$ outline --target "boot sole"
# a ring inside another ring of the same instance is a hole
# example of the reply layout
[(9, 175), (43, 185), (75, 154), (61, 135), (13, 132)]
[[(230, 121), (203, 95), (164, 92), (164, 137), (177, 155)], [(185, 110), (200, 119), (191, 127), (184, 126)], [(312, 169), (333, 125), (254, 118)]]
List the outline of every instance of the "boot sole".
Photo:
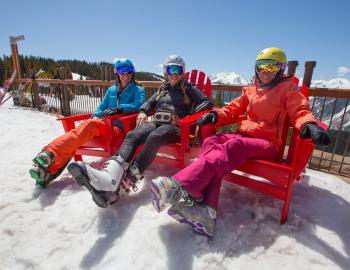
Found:
[(159, 189), (157, 185), (152, 182), (154, 181), (150, 181), (149, 185), (150, 187), (153, 198), (152, 200), (152, 204), (156, 211), (159, 213), (165, 209), (167, 207), (165, 206), (160, 205), (160, 197), (161, 197)]
[(40, 177), (38, 173), (35, 169), (30, 169), (29, 171), (31, 178), (33, 178), (36, 182), (36, 184), (40, 186), (42, 188), (46, 188), (46, 184), (45, 183)]
[(86, 175), (82, 168), (78, 165), (74, 163), (72, 163), (68, 165), (68, 170), (70, 173), (75, 179), (80, 186), (84, 186), (90, 193), (92, 196), (93, 200), (96, 204), (98, 206), (102, 208), (106, 208), (109, 204), (103, 197), (96, 193), (96, 191), (92, 185), (90, 184), (89, 179)]
[(171, 209), (169, 209), (167, 213), (170, 216), (179, 222), (184, 224), (188, 224), (191, 225), (195, 232), (196, 232), (201, 235), (208, 237), (212, 237), (214, 235), (209, 234), (203, 225), (203, 224), (187, 217), (185, 217), (181, 215), (175, 211)]

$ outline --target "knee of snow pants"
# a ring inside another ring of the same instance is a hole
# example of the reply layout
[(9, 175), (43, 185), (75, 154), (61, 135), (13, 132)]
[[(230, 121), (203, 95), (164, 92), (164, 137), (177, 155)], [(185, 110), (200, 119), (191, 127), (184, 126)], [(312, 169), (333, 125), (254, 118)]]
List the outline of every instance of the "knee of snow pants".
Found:
[[(86, 142), (96, 136), (102, 136), (106, 134), (106, 129), (105, 122), (97, 119), (88, 119), (82, 123), (76, 128), (60, 136), (54, 140), (48, 145), (43, 149), (54, 153), (54, 162), (48, 169), (51, 174), (54, 174), (71, 159), (77, 149)], [(124, 136), (124, 132), (120, 129), (116, 127), (114, 127), (115, 136), (122, 137)]]

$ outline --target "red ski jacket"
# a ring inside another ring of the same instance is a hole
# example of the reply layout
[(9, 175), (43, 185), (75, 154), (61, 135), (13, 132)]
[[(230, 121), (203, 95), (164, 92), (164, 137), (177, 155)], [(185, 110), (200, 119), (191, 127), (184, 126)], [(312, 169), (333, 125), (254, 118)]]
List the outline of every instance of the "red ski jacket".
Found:
[(270, 89), (259, 88), (259, 85), (244, 87), (242, 90), (242, 95), (232, 101), (226, 106), (219, 109), (215, 109), (218, 115), (218, 120), (217, 125), (220, 126), (230, 124), (237, 122), (237, 117), (247, 114), (245, 119), (240, 122), (239, 132), (247, 135), (253, 137), (265, 139), (272, 142), (278, 148), (282, 143), (282, 130), (285, 117), (289, 116), (294, 127), (300, 130), (305, 123), (311, 122), (315, 122), (314, 116), (310, 110), (308, 99), (299, 91), (296, 79), (292, 77), (287, 77)]

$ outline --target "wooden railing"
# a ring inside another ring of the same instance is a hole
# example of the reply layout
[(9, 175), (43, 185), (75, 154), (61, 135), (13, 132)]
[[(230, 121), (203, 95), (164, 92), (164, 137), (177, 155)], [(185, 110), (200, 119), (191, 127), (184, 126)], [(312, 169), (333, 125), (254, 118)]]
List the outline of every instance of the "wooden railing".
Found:
[[(316, 148), (310, 160), (309, 167), (313, 169), (320, 170), (350, 178), (350, 151), (349, 147), (350, 137), (350, 89), (309, 88), (310, 105), (317, 119), (325, 122), (330, 128), (330, 134), (332, 138), (332, 142), (330, 146)], [(66, 116), (91, 112), (96, 109), (105, 93), (106, 89), (114, 83), (114, 81), (84, 80), (49, 80), (39, 79), (32, 82), (28, 79), (23, 79), (16, 82), (23, 84), (27, 82), (32, 84), (31, 91), (25, 94), (27, 102), (21, 106), (30, 106), (46, 112), (55, 113)], [(243, 86), (239, 85), (212, 84), (213, 97), (216, 101), (217, 106), (221, 106), (231, 100), (239, 96)], [(141, 83), (146, 90), (147, 97), (153, 94), (162, 82), (148, 81), (142, 81)], [(17, 105), (21, 105), (17, 100)], [(221, 99), (221, 104), (217, 102)]]

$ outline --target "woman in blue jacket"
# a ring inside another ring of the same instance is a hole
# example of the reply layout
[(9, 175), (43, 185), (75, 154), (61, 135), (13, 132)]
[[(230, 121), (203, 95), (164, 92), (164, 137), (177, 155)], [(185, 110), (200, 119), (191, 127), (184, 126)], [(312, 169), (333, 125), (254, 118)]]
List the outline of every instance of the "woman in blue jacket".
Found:
[[(91, 117), (92, 118), (85, 121), (75, 129), (71, 130), (63, 135), (57, 138), (47, 145), (43, 149), (33, 160), (33, 167), (30, 171), (31, 178), (32, 176), (40, 186), (45, 187), (61, 173), (69, 162), (76, 150), (87, 141), (94, 137), (103, 135), (106, 131), (105, 122), (100, 119), (104, 116), (109, 116), (117, 114), (138, 112), (140, 107), (145, 102), (145, 96), (144, 89), (136, 83), (134, 78), (135, 74), (135, 69), (133, 63), (128, 59), (124, 59), (117, 60), (114, 66), (114, 71), (117, 76), (116, 84), (109, 87), (100, 105)], [(119, 136), (125, 136), (121, 123), (115, 120), (114, 125), (115, 133)]]

